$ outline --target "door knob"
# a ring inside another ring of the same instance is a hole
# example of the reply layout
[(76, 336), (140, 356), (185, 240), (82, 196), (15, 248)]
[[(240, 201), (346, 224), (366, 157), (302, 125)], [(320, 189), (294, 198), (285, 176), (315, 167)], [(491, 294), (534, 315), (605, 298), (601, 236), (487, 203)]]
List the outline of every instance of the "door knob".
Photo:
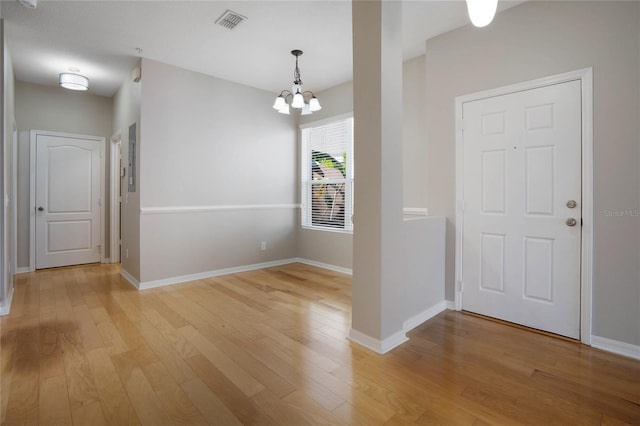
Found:
[(44, 207), (40, 206), (36, 209), (40, 212), (44, 211)]
[(578, 223), (577, 222), (575, 218), (568, 218), (566, 221), (566, 225), (569, 226), (574, 226)]
[(574, 200), (569, 200), (566, 204), (567, 207), (572, 209), (576, 207), (577, 205), (576, 201)]

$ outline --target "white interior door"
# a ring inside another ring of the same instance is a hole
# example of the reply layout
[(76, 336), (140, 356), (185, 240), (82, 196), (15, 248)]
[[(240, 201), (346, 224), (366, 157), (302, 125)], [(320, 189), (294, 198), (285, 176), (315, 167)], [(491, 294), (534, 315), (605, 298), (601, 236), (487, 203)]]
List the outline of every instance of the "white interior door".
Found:
[(575, 338), (580, 338), (581, 162), (581, 81), (572, 81), (565, 83), (463, 103), (463, 180), (462, 309)]
[(101, 155), (104, 142), (100, 140), (38, 134), (36, 142), (35, 229), (36, 269), (97, 262), (101, 260), (100, 248), (101, 214)]

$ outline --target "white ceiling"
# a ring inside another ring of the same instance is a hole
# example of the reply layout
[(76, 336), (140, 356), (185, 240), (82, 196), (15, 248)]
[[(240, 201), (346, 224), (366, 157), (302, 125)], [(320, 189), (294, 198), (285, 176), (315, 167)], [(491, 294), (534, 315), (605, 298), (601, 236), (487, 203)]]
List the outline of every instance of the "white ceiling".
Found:
[[(352, 79), (351, 3), (347, 1), (267, 1), (179, 1), (116, 1), (74, 1), (40, 0), (36, 9), (25, 8), (16, 1), (1, 1), (1, 13), (5, 23), (5, 32), (17, 79), (44, 85), (57, 85), (58, 74), (76, 66), (91, 82), (90, 93), (111, 97), (124, 79), (128, 77), (139, 55), (136, 48), (142, 48), (144, 57), (239, 83), (275, 92), (289, 87), (293, 79), (294, 57), (289, 53), (293, 49), (302, 49), (305, 53), (300, 59), (300, 69), (306, 89), (318, 91)], [(416, 0), (403, 2), (404, 59), (409, 59), (423, 54), (425, 40), (469, 23), (464, 0)], [(232, 30), (215, 25), (215, 21), (228, 8), (249, 18)], [(524, 2), (500, 0), (499, 11)]]

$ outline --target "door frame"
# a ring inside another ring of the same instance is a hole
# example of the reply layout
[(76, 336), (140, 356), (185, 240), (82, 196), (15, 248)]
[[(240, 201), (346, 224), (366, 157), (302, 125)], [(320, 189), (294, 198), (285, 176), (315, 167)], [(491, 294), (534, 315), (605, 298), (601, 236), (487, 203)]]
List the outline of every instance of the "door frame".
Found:
[(121, 200), (120, 196), (121, 164), (121, 153), (122, 139), (121, 130), (111, 137), (110, 150), (110, 172), (109, 176), (110, 182), (110, 230), (109, 234), (110, 250), (110, 263), (120, 263), (120, 257), (120, 206)]
[(36, 205), (36, 144), (38, 135), (82, 139), (92, 140), (101, 142), (100, 159), (101, 168), (100, 175), (100, 196), (99, 200), (100, 210), (100, 236), (101, 262), (104, 262), (105, 220), (106, 203), (104, 199), (105, 187), (105, 157), (104, 152), (105, 138), (103, 137), (37, 130), (31, 130), (29, 143), (30, 155), (30, 195), (29, 210), (30, 214), (29, 229), (29, 272), (35, 271), (36, 265), (35, 259), (36, 255), (36, 237), (35, 233), (36, 223), (36, 217), (35, 213)]
[(592, 261), (593, 239), (593, 71), (590, 67), (569, 72), (461, 96), (455, 97), (455, 137), (456, 157), (455, 161), (456, 191), (455, 290), (455, 310), (462, 310), (463, 285), (462, 254), (464, 238), (463, 231), (464, 217), (463, 134), (464, 122), (462, 114), (464, 103), (515, 93), (573, 81), (581, 81), (581, 102), (582, 134), (581, 149), (582, 217), (580, 299), (580, 339), (583, 344), (591, 345), (592, 313), (592, 282), (593, 268)]

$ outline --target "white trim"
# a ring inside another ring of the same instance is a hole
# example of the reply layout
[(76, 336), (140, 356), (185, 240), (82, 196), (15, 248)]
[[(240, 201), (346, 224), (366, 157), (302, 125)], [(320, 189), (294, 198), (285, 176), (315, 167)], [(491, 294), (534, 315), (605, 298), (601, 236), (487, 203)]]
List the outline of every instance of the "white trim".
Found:
[(345, 113), (333, 116), (323, 119), (312, 121), (307, 122), (299, 125), (300, 130), (307, 128), (319, 127), (328, 124), (338, 121), (343, 120), (354, 117), (353, 112)]
[(110, 161), (109, 181), (110, 193), (109, 207), (110, 215), (109, 249), (110, 255), (109, 263), (120, 263), (120, 248), (119, 250), (120, 235), (119, 231), (120, 227), (120, 200), (121, 170), (121, 150), (122, 142), (121, 133), (120, 131), (110, 138), (111, 143), (109, 147)]
[(593, 160), (593, 72), (592, 67), (582, 70), (581, 81), (582, 101), (582, 230), (581, 265), (581, 321), (580, 326), (581, 340), (584, 344), (591, 345), (592, 337), (592, 301), (593, 269), (592, 261), (593, 257), (593, 237), (594, 233), (593, 224), (594, 193), (593, 178), (594, 165)]
[(249, 271), (294, 263), (298, 260), (294, 258), (290, 259), (286, 259), (261, 263), (221, 269), (186, 275), (144, 282), (138, 282), (137, 289), (143, 290), (171, 285), (176, 284), (219, 276)]
[(353, 275), (352, 269), (338, 266), (303, 258), (296, 258), (295, 260), (299, 263), (317, 267), (328, 270), (349, 275)]
[(120, 274), (125, 280), (135, 288), (139, 290), (140, 290), (140, 282), (127, 271), (121, 268)]
[(290, 258), (285, 259), (241, 266), (221, 269), (163, 279), (145, 282), (140, 282), (124, 269), (121, 269), (121, 275), (134, 287), (139, 290), (143, 290), (171, 285), (213, 277), (218, 276), (250, 271), (260, 269), (295, 263), (300, 263), (350, 275), (352, 274), (350, 269), (301, 258)]
[(445, 300), (446, 305), (446, 309), (449, 310), (457, 310), (456, 308), (455, 301)]
[(597, 336), (591, 336), (591, 346), (595, 348), (625, 356), (640, 360), (640, 346), (605, 338)]
[(592, 295), (593, 267), (592, 263), (593, 241), (593, 71), (590, 67), (574, 71), (484, 91), (457, 97), (455, 99), (456, 187), (456, 211), (455, 272), (455, 310), (462, 310), (462, 293), (458, 284), (464, 280), (462, 268), (463, 236), (463, 210), (464, 204), (463, 181), (463, 126), (462, 107), (464, 103), (503, 95), (577, 80), (581, 81), (582, 113), (582, 216), (583, 222), (581, 244), (581, 299), (580, 340), (587, 345), (591, 343), (592, 314)]
[(204, 212), (237, 211), (250, 210), (265, 210), (288, 209), (295, 209), (300, 208), (300, 204), (260, 204), (256, 205), (227, 205), (205, 206), (172, 206), (150, 207), (144, 207), (140, 208), (140, 215), (163, 214), (197, 213)]
[[(17, 126), (14, 119), (13, 126), (13, 144), (12, 173), (13, 171), (12, 180), (12, 225), (11, 233), (12, 245), (12, 263), (11, 267), (14, 275), (17, 271), (18, 253), (17, 248), (17, 233), (18, 225), (17, 227), (18, 215), (18, 205), (17, 201), (18, 197), (17, 185), (18, 177), (18, 164), (17, 155), (19, 146)], [(12, 288), (13, 286), (13, 279), (12, 281)]]
[(11, 308), (12, 301), (14, 293), (14, 288), (12, 285), (11, 287), (5, 301), (3, 305), (0, 306), (0, 316), (4, 316), (9, 315)]
[(407, 207), (403, 208), (403, 215), (428, 216), (428, 208), (410, 208)]
[(463, 142), (463, 135), (462, 102), (459, 98), (455, 98), (455, 172), (456, 176), (455, 189), (456, 193), (455, 202), (455, 253), (454, 260), (455, 264), (454, 279), (454, 309), (458, 311), (462, 309), (462, 293), (459, 284), (463, 279), (463, 269), (462, 271), (464, 241), (463, 237), (464, 219), (463, 209), (464, 195), (463, 175), (464, 162), (462, 140)]
[(30, 216), (29, 229), (29, 270), (34, 272), (36, 268), (35, 255), (36, 251), (35, 242), (35, 217), (36, 171), (36, 143), (38, 135), (42, 135), (74, 139), (91, 140), (98, 141), (102, 143), (100, 154), (101, 169), (100, 174), (100, 198), (102, 201), (100, 207), (100, 239), (99, 244), (101, 248), (100, 258), (102, 263), (104, 262), (105, 221), (107, 203), (104, 196), (105, 192), (105, 138), (96, 136), (54, 132), (39, 130), (31, 130), (29, 143), (30, 155), (30, 193), (29, 212)]
[(405, 334), (404, 330), (399, 331), (391, 336), (383, 340), (376, 339), (356, 330), (351, 329), (347, 339), (351, 341), (367, 348), (379, 354), (384, 354), (409, 340)]
[(19, 267), (15, 269), (15, 274), (22, 274), (32, 272), (32, 270), (28, 267)]
[(407, 319), (403, 323), (403, 329), (405, 333), (410, 331), (421, 324), (447, 309), (447, 301), (441, 301), (435, 305)]

